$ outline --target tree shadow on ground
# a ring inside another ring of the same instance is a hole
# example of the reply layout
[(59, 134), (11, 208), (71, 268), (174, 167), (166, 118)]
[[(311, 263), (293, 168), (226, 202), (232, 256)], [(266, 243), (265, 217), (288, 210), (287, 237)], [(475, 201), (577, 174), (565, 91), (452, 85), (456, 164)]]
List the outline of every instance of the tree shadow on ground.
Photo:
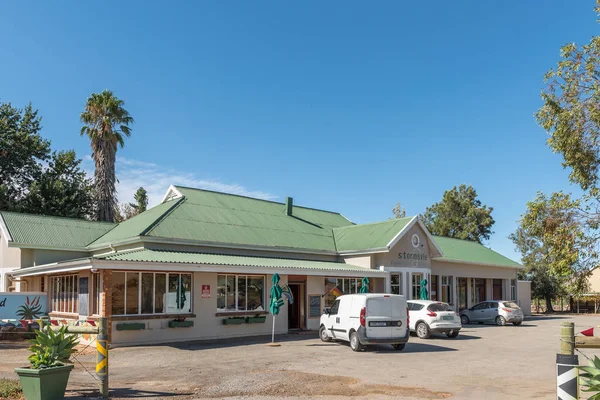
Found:
[(525, 322), (532, 321), (554, 320), (569, 319), (574, 317), (578, 315), (579, 314), (537, 314), (530, 316), (526, 317)]

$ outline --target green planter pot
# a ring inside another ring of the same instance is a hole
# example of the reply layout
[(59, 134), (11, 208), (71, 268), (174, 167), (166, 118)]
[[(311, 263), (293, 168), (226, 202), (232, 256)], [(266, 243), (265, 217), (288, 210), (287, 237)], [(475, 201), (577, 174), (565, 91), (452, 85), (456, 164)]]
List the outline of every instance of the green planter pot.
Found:
[(73, 365), (62, 366), (43, 369), (19, 368), (15, 368), (15, 372), (19, 375), (24, 396), (26, 400), (59, 400), (64, 398), (70, 372), (74, 367)]
[(168, 327), (171, 328), (194, 327), (194, 321), (169, 321), (168, 323)]
[(245, 323), (245, 318), (243, 317), (230, 317), (232, 318), (227, 318), (223, 320), (223, 324), (228, 325), (237, 325)]
[(144, 330), (145, 328), (145, 323), (120, 323), (116, 325), (116, 327), (117, 331), (136, 330)]
[(248, 317), (246, 322), (250, 324), (257, 323), (265, 323), (266, 319), (266, 316), (262, 316), (258, 317)]

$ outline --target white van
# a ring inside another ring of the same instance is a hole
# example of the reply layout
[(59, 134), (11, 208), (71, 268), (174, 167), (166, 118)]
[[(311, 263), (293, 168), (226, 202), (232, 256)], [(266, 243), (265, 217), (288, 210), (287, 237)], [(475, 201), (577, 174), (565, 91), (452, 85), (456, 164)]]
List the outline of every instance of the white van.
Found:
[(353, 351), (362, 351), (366, 345), (375, 344), (391, 344), (395, 350), (402, 350), (409, 339), (409, 320), (407, 303), (403, 295), (365, 293), (367, 294), (357, 294), (343, 295), (337, 298), (330, 309), (326, 309), (320, 320), (320, 337), (322, 341), (327, 342), (334, 340), (349, 341)]

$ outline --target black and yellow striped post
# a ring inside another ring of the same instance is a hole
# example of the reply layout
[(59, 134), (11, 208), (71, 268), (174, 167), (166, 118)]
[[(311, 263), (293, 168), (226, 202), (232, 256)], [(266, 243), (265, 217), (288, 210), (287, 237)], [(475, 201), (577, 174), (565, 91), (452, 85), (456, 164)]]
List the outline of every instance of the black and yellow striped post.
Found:
[(561, 322), (560, 347), (560, 352), (556, 358), (557, 388), (557, 400), (579, 400), (578, 379), (578, 356), (574, 354), (575, 350), (575, 331), (573, 322)]
[(100, 393), (102, 397), (107, 398), (109, 397), (108, 362), (108, 319), (104, 317), (98, 319), (99, 329), (96, 341), (97, 343), (96, 372), (100, 382), (99, 387)]

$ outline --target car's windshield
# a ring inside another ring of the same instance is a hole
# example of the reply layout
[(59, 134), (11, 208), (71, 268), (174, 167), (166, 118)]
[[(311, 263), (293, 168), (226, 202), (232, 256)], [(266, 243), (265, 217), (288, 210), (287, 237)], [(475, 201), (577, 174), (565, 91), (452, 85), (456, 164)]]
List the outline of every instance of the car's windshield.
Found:
[(448, 304), (444, 303), (433, 303), (429, 305), (427, 309), (430, 311), (436, 312), (449, 311), (453, 311), (453, 310)]
[(507, 302), (503, 302), (504, 307), (516, 309), (520, 308), (519, 307), (517, 304), (511, 301), (505, 301)]

